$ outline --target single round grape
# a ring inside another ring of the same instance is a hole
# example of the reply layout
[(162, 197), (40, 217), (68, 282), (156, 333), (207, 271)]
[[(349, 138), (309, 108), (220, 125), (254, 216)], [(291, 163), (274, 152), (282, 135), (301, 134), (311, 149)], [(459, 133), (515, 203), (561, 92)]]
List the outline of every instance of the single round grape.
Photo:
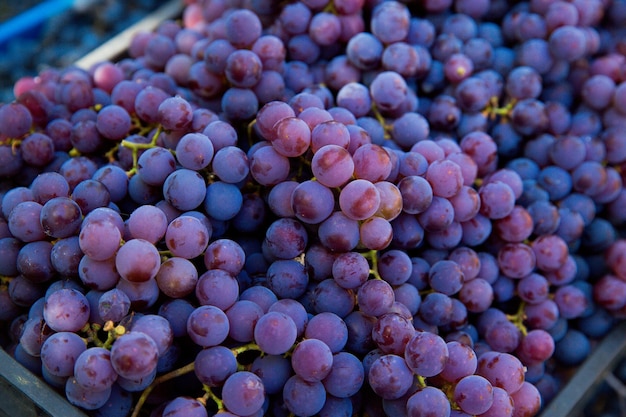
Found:
[(158, 347), (152, 338), (144, 333), (131, 331), (124, 334), (115, 340), (110, 351), (110, 357), (111, 363), (116, 373), (121, 377), (133, 380), (139, 379), (150, 375), (156, 368), (158, 360)]
[(197, 308), (192, 312), (188, 318), (187, 325), (187, 330), (192, 340), (197, 344), (204, 347), (216, 346), (222, 343), (228, 335), (229, 331), (229, 323), (228, 318), (224, 312), (217, 307), (205, 305)]
[(306, 339), (298, 343), (292, 353), (291, 360), (294, 371), (299, 377), (308, 382), (322, 381), (330, 372), (333, 362), (333, 355), (329, 347), (322, 340), (312, 338)]
[(77, 358), (86, 350), (86, 344), (76, 333), (68, 332), (57, 332), (44, 341), (41, 350), (41, 357), (42, 365), (53, 375), (63, 377), (68, 377), (74, 374), (74, 365)]
[(76, 360), (74, 368), (74, 378), (77, 383), (87, 390), (102, 391), (111, 388), (118, 376), (111, 363), (111, 354), (109, 350), (99, 347), (90, 347), (81, 353)]
[(385, 399), (391, 400), (401, 398), (410, 388), (413, 381), (413, 374), (403, 358), (399, 356), (391, 354), (381, 356), (374, 361), (369, 369), (368, 378), (370, 385), (376, 394)]
[(137, 283), (145, 282), (153, 279), (158, 273), (161, 263), (160, 256), (155, 246), (149, 241), (142, 239), (131, 239), (123, 244), (116, 253), (115, 258), (115, 264), (119, 274), (124, 279), (130, 282)]
[(54, 330), (58, 332), (63, 331), (76, 332), (83, 328), (89, 319), (90, 313), (89, 303), (83, 294), (74, 289), (59, 289), (48, 296), (45, 301), (43, 315), (47, 325)]

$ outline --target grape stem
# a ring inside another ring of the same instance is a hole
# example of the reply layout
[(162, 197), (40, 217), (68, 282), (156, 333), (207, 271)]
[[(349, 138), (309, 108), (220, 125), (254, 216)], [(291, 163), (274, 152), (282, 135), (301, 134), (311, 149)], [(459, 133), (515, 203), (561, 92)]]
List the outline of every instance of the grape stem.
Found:
[(131, 150), (132, 154), (133, 166), (126, 174), (130, 177), (136, 173), (137, 169), (139, 155), (139, 150), (144, 150), (149, 149), (155, 147), (157, 142), (158, 138), (163, 130), (162, 126), (159, 125), (151, 139), (151, 143), (138, 143), (130, 142), (126, 140), (121, 140), (121, 145)]
[(382, 279), (379, 273), (378, 268), (378, 254), (376, 250), (372, 250), (367, 252), (366, 252), (362, 255), (371, 262), (371, 267), (369, 271), (370, 275), (373, 275), (375, 279), (381, 280)]
[(392, 127), (386, 120), (374, 103), (372, 103), (371, 108), (373, 114), (376, 119), (384, 129), (384, 138), (386, 139), (390, 139), (390, 132), (392, 128)]
[(218, 413), (223, 410), (225, 409), (225, 407), (222, 400), (213, 392), (209, 386), (205, 385), (203, 385), (203, 390), (205, 391), (205, 395), (197, 400), (201, 401), (206, 407), (206, 402), (209, 398), (210, 399), (215, 403), (218, 409)]
[(150, 394), (155, 387), (162, 383), (194, 371), (195, 367), (195, 362), (188, 363), (189, 364), (170, 372), (160, 376), (155, 379), (142, 393), (136, 404), (131, 417), (138, 417), (139, 414), (142, 407)]
[(519, 329), (523, 336), (525, 336), (529, 333), (524, 322), (526, 318), (525, 309), (525, 302), (521, 302), (516, 313), (511, 315), (507, 315), (507, 319), (512, 323)]

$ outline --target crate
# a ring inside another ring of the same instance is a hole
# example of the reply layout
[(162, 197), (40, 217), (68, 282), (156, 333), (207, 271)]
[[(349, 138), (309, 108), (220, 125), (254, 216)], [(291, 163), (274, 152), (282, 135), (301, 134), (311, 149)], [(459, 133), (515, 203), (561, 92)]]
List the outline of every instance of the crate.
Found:
[(87, 417), (85, 413), (72, 405), (56, 391), (17, 362), (4, 350), (0, 348), (0, 417)]
[(104, 61), (114, 61), (125, 54), (134, 35), (139, 32), (150, 32), (157, 28), (160, 23), (166, 20), (175, 18), (181, 15), (183, 8), (183, 4), (181, 0), (170, 0), (170, 1), (140, 21), (123, 31), (75, 62), (75, 65), (86, 70), (95, 64)]
[[(618, 325), (595, 346), (591, 354), (573, 374), (553, 400), (542, 411), (538, 417), (582, 417), (584, 408), (593, 403), (594, 397), (603, 384), (614, 390), (622, 406), (622, 415), (626, 416), (626, 386), (615, 376), (614, 369), (626, 360), (626, 321)], [(83, 411), (72, 405), (60, 394), (13, 359), (7, 352), (0, 348), (0, 417), (89, 417)], [(164, 20), (180, 17), (184, 5), (181, 0), (171, 0), (160, 8), (75, 62), (75, 65), (86, 70), (101, 61), (115, 61), (125, 56), (129, 44), (135, 33), (154, 30)]]
[(619, 379), (615, 376), (614, 371), (619, 364), (626, 358), (626, 322), (622, 322), (606, 336), (594, 349), (591, 354), (576, 371), (556, 397), (547, 405), (541, 413), (541, 417), (578, 417), (583, 415), (582, 410), (592, 402), (600, 387), (603, 383), (607, 383), (615, 392), (616, 396), (620, 397), (622, 405), (622, 415), (626, 415), (626, 404), (622, 404), (626, 401), (626, 388)]

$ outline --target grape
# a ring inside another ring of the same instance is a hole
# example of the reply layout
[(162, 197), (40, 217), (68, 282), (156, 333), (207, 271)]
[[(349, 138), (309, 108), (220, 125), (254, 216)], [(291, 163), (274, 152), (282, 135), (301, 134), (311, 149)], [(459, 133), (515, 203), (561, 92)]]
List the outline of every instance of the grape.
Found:
[(224, 72), (228, 81), (234, 86), (242, 88), (247, 88), (252, 87), (260, 81), (262, 67), (262, 63), (258, 55), (251, 51), (243, 49), (239, 49), (232, 52), (226, 60)]
[(290, 360), (281, 355), (264, 355), (256, 358), (251, 365), (250, 371), (259, 376), (263, 384), (266, 394), (275, 394), (280, 392), (288, 379), (292, 376), (292, 372)]
[(469, 375), (458, 381), (454, 391), (454, 399), (461, 409), (470, 414), (481, 414), (489, 410), (493, 403), (493, 388), (490, 382), (482, 376), (476, 375)]
[[(379, 317), (372, 331), (372, 339), (383, 353), (391, 353), (401, 355), (405, 352), (405, 348), (415, 333), (415, 329), (409, 319), (404, 317), (399, 314), (392, 313), (388, 313)], [(389, 334), (394, 334), (393, 338), (388, 337)]]
[(201, 133), (188, 133), (181, 138), (176, 146), (176, 160), (185, 168), (195, 170), (203, 169), (209, 165), (214, 155), (214, 149), (213, 144), (207, 136)]
[(494, 352), (488, 352), (481, 355), (478, 359), (478, 365), (476, 374), (484, 377), (495, 387), (503, 388), (507, 393), (512, 394), (520, 389), (524, 383), (524, 371), (521, 362), (514, 356), (508, 353)]
[(114, 369), (121, 377), (129, 379), (138, 379), (148, 376), (156, 368), (158, 355), (158, 347), (152, 338), (144, 333), (131, 331), (126, 333), (118, 338), (112, 345), (110, 353), (111, 363)]
[(122, 278), (130, 282), (137, 283), (141, 283), (151, 280), (156, 277), (161, 264), (159, 254), (155, 246), (150, 242), (146, 240), (137, 238), (129, 240), (121, 246), (115, 255), (115, 264), (118, 272)]
[(331, 190), (327, 186), (323, 185), (318, 181), (305, 181), (294, 188), (291, 194), (291, 202), (295, 217), (304, 223), (312, 224), (316, 224), (320, 223), (332, 214), (334, 207), (334, 197)]
[(275, 260), (269, 267), (266, 274), (268, 287), (280, 298), (296, 299), (303, 295), (306, 290), (309, 279), (304, 266), (299, 262), (292, 260)]
[(523, 243), (510, 243), (505, 245), (499, 250), (497, 258), (500, 268), (503, 274), (512, 278), (523, 278), (532, 272), (536, 265), (536, 251), (531, 247)]
[(533, 415), (537, 413), (541, 407), (542, 401), (538, 389), (533, 385), (525, 381), (522, 385), (519, 390), (511, 394), (511, 398), (514, 403), (514, 416), (518, 413)]
[(450, 403), (442, 391), (434, 387), (427, 386), (423, 389), (416, 392), (409, 397), (406, 404), (407, 412), (411, 415), (424, 415), (451, 416)]
[(196, 308), (189, 316), (187, 322), (187, 330), (192, 340), (197, 344), (204, 347), (216, 346), (222, 343), (228, 335), (229, 331), (229, 323), (226, 314), (221, 310), (214, 306), (205, 305)]
[(271, 253), (278, 258), (283, 259), (287, 259), (294, 258), (300, 254), (305, 250), (308, 240), (308, 236), (302, 224), (294, 219), (283, 218), (277, 220), (270, 225), (266, 231), (265, 240)]
[(380, 5), (374, 8), (372, 17), (371, 18), (372, 32), (382, 43), (391, 43), (404, 40), (408, 34), (409, 30), (410, 14), (408, 8), (402, 4), (397, 2), (393, 2), (388, 4)]
[(239, 287), (235, 278), (228, 272), (218, 269), (213, 269), (205, 272), (199, 277), (195, 285), (195, 295), (201, 305), (213, 305), (225, 311), (234, 304), (239, 294)]
[(320, 381), (312, 382), (308, 382), (295, 375), (286, 380), (283, 390), (283, 396), (287, 409), (294, 414), (305, 417), (317, 414), (323, 407), (326, 400), (326, 393), (323, 385)]
[(344, 288), (355, 289), (361, 286), (368, 279), (370, 271), (370, 266), (366, 259), (360, 254), (356, 252), (346, 252), (348, 253), (341, 254), (335, 259), (332, 265), (332, 275), (337, 284)]
[(267, 287), (255, 285), (244, 290), (240, 295), (240, 300), (248, 300), (260, 306), (263, 312), (264, 313), (268, 312), (270, 307), (278, 300), (277, 296), (270, 290)]
[(41, 207), (40, 218), (41, 226), (46, 234), (52, 237), (59, 238), (65, 238), (74, 235), (78, 230), (82, 221), (82, 211), (80, 206), (74, 201), (67, 197), (54, 197), (49, 200)]
[(85, 388), (76, 382), (74, 376), (67, 379), (65, 387), (65, 395), (69, 402), (74, 405), (87, 410), (94, 410), (100, 408), (105, 405), (109, 398), (111, 393), (111, 388), (104, 389), (100, 391), (96, 391)]
[[(233, 146), (225, 146), (216, 152), (212, 161), (212, 167), (214, 172), (223, 182), (235, 184), (241, 182), (248, 176), (249, 170), (249, 163), (248, 158), (242, 150)], [(177, 156), (180, 155), (177, 151)]]
[(568, 25), (564, 25), (557, 28), (550, 34), (548, 41), (550, 50), (554, 57), (571, 62), (579, 58), (585, 54), (586, 44), (584, 32), (575, 26)]
[(59, 332), (52, 335), (44, 341), (41, 347), (41, 358), (42, 364), (51, 375), (62, 377), (68, 377), (74, 374), (74, 365), (78, 357), (85, 351), (86, 347), (85, 342), (77, 334), (70, 332)]
[(57, 332), (64, 331), (77, 332), (88, 322), (90, 310), (88, 301), (83, 294), (74, 289), (61, 289), (49, 295), (45, 301), (43, 315), (47, 325)]
[(28, 132), (33, 122), (32, 116), (27, 107), (19, 103), (16, 102), (3, 105), (0, 109), (0, 121), (1, 119), (3, 128), (0, 132), (0, 136), (4, 137), (15, 138), (21, 137)]
[(105, 292), (99, 297), (98, 304), (98, 311), (100, 318), (104, 321), (108, 321), (119, 322), (129, 313), (131, 304), (129, 297), (121, 290), (115, 288)]
[(137, 208), (130, 216), (127, 222), (127, 226), (131, 236), (134, 238), (141, 238), (155, 244), (163, 238), (165, 234), (167, 226), (167, 220), (164, 212), (156, 207), (151, 205), (144, 205)]
[(448, 348), (444, 340), (440, 337), (431, 333), (418, 331), (408, 342), (403, 354), (407, 364), (415, 373), (424, 377), (429, 377), (437, 375), (443, 371), (448, 361), (449, 353)]
[(213, 347), (201, 350), (197, 355), (194, 362), (194, 371), (199, 380), (204, 384), (212, 387), (221, 385), (228, 377), (236, 372), (237, 368), (237, 362), (235, 357), (230, 350), (222, 346)]
[(110, 353), (107, 349), (96, 347), (92, 347), (83, 351), (76, 359), (74, 369), (74, 378), (77, 384), (87, 390), (98, 391), (103, 391), (111, 388), (118, 376), (111, 364)]
[(123, 169), (116, 165), (105, 165), (100, 168), (94, 173), (92, 178), (104, 184), (109, 192), (109, 197), (111, 202), (118, 202), (126, 195), (128, 188), (128, 178)]
[(391, 354), (381, 356), (374, 361), (369, 369), (368, 380), (375, 393), (385, 399), (397, 399), (404, 395), (409, 389), (413, 380), (413, 376), (412, 372), (402, 357)]
[[(24, 201), (15, 205), (7, 217), (9, 230), (12, 235), (23, 242), (33, 242), (43, 240), (46, 235), (40, 220), (43, 207), (42, 205), (33, 201)], [(3, 205), (4, 207), (4, 198)]]
[(158, 350), (159, 356), (163, 356), (172, 345), (173, 339), (173, 333), (169, 322), (163, 316), (151, 314), (147, 314), (138, 318), (133, 322), (130, 330), (134, 332), (140, 332), (149, 336), (155, 343)]
[(433, 264), (429, 272), (428, 279), (430, 286), (436, 291), (448, 295), (453, 295), (462, 289), (465, 278), (464, 273), (456, 262), (449, 260), (442, 260)]
[(268, 312), (259, 318), (254, 328), (254, 339), (263, 352), (272, 355), (282, 354), (291, 348), (295, 341), (297, 336), (297, 328), (293, 320), (285, 314), (280, 312), (275, 311), (273, 312)]
[(353, 174), (354, 170), (354, 162), (348, 150), (341, 146), (333, 144), (329, 144), (323, 146), (317, 150), (312, 159), (311, 164), (311, 168), (314, 176), (320, 183), (330, 188), (339, 187), (349, 181)]
[(428, 182), (422, 177), (413, 175), (405, 177), (399, 182), (397, 186), (402, 198), (402, 210), (407, 213), (412, 214), (419, 214), (425, 212), (431, 205), (434, 199), (432, 188)]
[(116, 381), (116, 385), (117, 385), (124, 390), (130, 393), (135, 392), (139, 392), (145, 390), (155, 379), (158, 368), (154, 368), (152, 372), (145, 377), (137, 378), (126, 378), (119, 375)]
[(195, 417), (204, 417), (208, 416), (206, 408), (199, 400), (188, 397), (176, 397), (163, 408), (163, 416), (174, 417), (180, 417), (184, 416)]
[[(272, 304), (268, 310), (268, 312), (276, 311), (281, 312), (289, 316), (293, 320), (296, 325), (298, 338), (303, 334), (305, 329), (308, 325), (309, 318), (308, 313), (305, 308), (300, 302), (293, 299), (288, 298), (279, 300)], [(339, 339), (343, 336), (341, 334), (337, 336)]]
[(262, 146), (250, 156), (250, 173), (255, 180), (264, 185), (275, 185), (285, 180), (289, 173), (289, 162), (288, 158), (278, 153), (273, 147), (267, 146)]
[(327, 46), (333, 44), (338, 40), (341, 33), (341, 23), (338, 17), (334, 14), (326, 12), (320, 12), (313, 15), (309, 24), (308, 33), (314, 42), (322, 46)]
[(207, 193), (205, 181), (197, 172), (183, 168), (174, 171), (166, 177), (163, 186), (163, 195), (165, 199), (176, 208), (183, 211), (193, 210), (200, 206), (204, 200)]
[(322, 340), (311, 338), (313, 339), (306, 339), (298, 343), (292, 353), (291, 361), (295, 374), (299, 376), (302, 380), (309, 382), (321, 381), (330, 373), (333, 362), (333, 355), (328, 346)]
[[(207, 247), (212, 231), (208, 231), (206, 226), (198, 218), (186, 215), (183, 215), (170, 222), (165, 232), (165, 243), (173, 255), (187, 259), (192, 259), (201, 255)], [(196, 239), (189, 239), (188, 236), (194, 236)], [(159, 264), (157, 262), (157, 269)]]

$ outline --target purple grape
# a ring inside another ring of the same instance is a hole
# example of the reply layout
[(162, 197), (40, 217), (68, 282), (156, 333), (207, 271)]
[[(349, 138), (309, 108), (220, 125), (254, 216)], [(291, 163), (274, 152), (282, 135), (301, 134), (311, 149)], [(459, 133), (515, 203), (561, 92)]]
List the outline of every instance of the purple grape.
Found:
[(41, 357), (42, 365), (53, 375), (61, 377), (68, 377), (74, 374), (74, 365), (77, 359), (86, 349), (86, 344), (77, 334), (70, 332), (56, 332), (44, 341), (41, 347)]
[(109, 398), (111, 393), (111, 387), (98, 391), (88, 389), (77, 383), (75, 377), (71, 377), (67, 379), (65, 387), (65, 394), (68, 401), (72, 404), (87, 410), (95, 410), (100, 408), (105, 405)]
[(326, 377), (331, 371), (333, 362), (333, 355), (328, 346), (320, 339), (306, 339), (298, 343), (292, 352), (291, 361), (295, 374), (299, 376), (303, 381), (312, 382), (320, 381)]
[(294, 375), (287, 380), (283, 389), (283, 396), (286, 408), (291, 412), (298, 415), (307, 416), (312, 416), (318, 413), (323, 407), (326, 400), (326, 394), (324, 386), (321, 382), (309, 382), (305, 381), (296, 375)]
[(384, 399), (397, 399), (404, 395), (410, 388), (413, 380), (413, 374), (403, 358), (399, 356), (391, 354), (381, 356), (374, 361), (369, 369), (368, 378), (369, 383), (375, 393)]
[(204, 200), (207, 193), (205, 181), (200, 174), (194, 171), (182, 168), (174, 171), (168, 175), (163, 184), (163, 195), (166, 200), (176, 208), (183, 211), (193, 210), (200, 206)]
[(503, 389), (511, 395), (520, 389), (524, 383), (524, 371), (523, 366), (519, 360), (514, 356), (508, 353), (492, 352), (488, 352), (479, 356), (476, 374), (484, 377), (491, 383), (493, 387), (498, 387)]
[(126, 333), (118, 338), (112, 345), (110, 353), (111, 363), (115, 371), (121, 377), (129, 379), (137, 379), (145, 377), (151, 374), (156, 368), (158, 356), (158, 349), (156, 344), (152, 338), (144, 333), (131, 331)]
[[(201, 255), (207, 247), (212, 231), (208, 231), (206, 226), (198, 218), (186, 215), (182, 215), (169, 223), (165, 232), (165, 242), (168, 248), (175, 256), (187, 259), (192, 259)], [(195, 239), (188, 238), (193, 235)]]
[(218, 269), (211, 269), (202, 274), (196, 282), (194, 291), (197, 299), (200, 305), (210, 305), (215, 306), (225, 311), (235, 303), (239, 295), (239, 286), (237, 280), (228, 272)]
[(76, 359), (74, 369), (74, 376), (75, 382), (86, 390), (97, 391), (103, 391), (111, 388), (118, 376), (111, 363), (111, 354), (109, 350), (98, 347), (90, 347), (82, 352)]
[(180, 417), (184, 416), (195, 417), (207, 417), (208, 415), (205, 405), (203, 403), (196, 399), (188, 397), (175, 397), (173, 400), (166, 404), (162, 411), (162, 416), (173, 417)]
[(163, 356), (172, 345), (173, 341), (173, 333), (170, 325), (166, 318), (159, 315), (151, 314), (146, 314), (134, 320), (130, 329), (133, 332), (138, 332), (143, 333), (150, 337), (155, 343), (158, 350), (159, 356)]
[(214, 346), (200, 351), (196, 356), (194, 363), (194, 371), (199, 380), (210, 387), (221, 386), (228, 377), (237, 371), (237, 361), (231, 350), (223, 346)]
[(185, 168), (195, 170), (199, 170), (208, 166), (211, 162), (214, 155), (214, 149), (213, 144), (207, 136), (201, 133), (188, 133), (181, 138), (176, 146), (176, 160)]
[(446, 415), (451, 416), (450, 403), (441, 390), (434, 387), (427, 386), (423, 389), (416, 392), (409, 397), (406, 404), (407, 412), (411, 415), (425, 415), (429, 414), (436, 415)]
[(44, 318), (48, 326), (56, 331), (65, 331), (76, 332), (83, 328), (89, 318), (90, 310), (88, 301), (83, 294), (76, 290), (72, 289), (61, 289), (54, 292), (47, 297), (44, 306)]
[(275, 312), (269, 312), (260, 317), (254, 329), (254, 339), (264, 352), (270, 354), (281, 354), (289, 350), (295, 341), (297, 334), (297, 329), (292, 319), (284, 313)]
[(195, 343), (203, 347), (208, 347), (220, 345), (226, 338), (229, 332), (229, 324), (228, 319), (225, 313), (217, 307), (204, 305), (196, 308), (189, 316), (187, 322), (187, 331), (192, 340)]
[(123, 279), (133, 283), (141, 283), (153, 280), (156, 276), (159, 270), (161, 263), (160, 256), (155, 246), (150, 242), (143, 239), (132, 239), (121, 245), (115, 256), (115, 264), (119, 274)]
[(454, 399), (460, 408), (464, 411), (470, 414), (481, 414), (489, 410), (493, 403), (493, 388), (490, 382), (482, 376), (476, 375), (471, 375), (463, 378), (457, 382), (454, 391)]
[(98, 304), (98, 314), (102, 320), (107, 321), (120, 322), (129, 313), (131, 304), (129, 297), (121, 290), (115, 288), (105, 292), (99, 297)]

